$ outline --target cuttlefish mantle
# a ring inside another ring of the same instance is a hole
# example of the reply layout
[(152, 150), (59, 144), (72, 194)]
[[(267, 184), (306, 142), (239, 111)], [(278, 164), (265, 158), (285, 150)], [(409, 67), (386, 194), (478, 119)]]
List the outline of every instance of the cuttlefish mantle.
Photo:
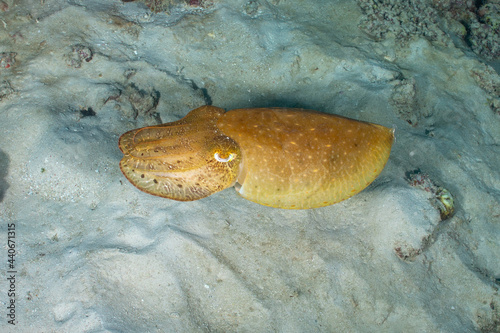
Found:
[(257, 108), (237, 109), (226, 112), (220, 108), (212, 106), (203, 106), (189, 112), (183, 119), (174, 122), (132, 130), (122, 135), (119, 140), (119, 146), (124, 155), (120, 163), (121, 170), (128, 180), (139, 189), (150, 194), (181, 201), (199, 200), (233, 185), (242, 197), (265, 206), (289, 209), (305, 209), (326, 206), (342, 201), (362, 191), (381, 173), (389, 157), (394, 137), (393, 129), (374, 124), (304, 109), (282, 108)]

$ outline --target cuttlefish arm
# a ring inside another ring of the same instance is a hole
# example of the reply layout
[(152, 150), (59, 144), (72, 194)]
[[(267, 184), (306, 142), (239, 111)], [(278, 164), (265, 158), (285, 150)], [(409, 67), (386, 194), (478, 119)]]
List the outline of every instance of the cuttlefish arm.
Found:
[(119, 141), (120, 148), (125, 155), (120, 164), (122, 172), (137, 188), (151, 194), (182, 201), (197, 200), (234, 185), (240, 195), (249, 200), (268, 206), (291, 209), (305, 209), (330, 205), (348, 198), (364, 189), (379, 175), (388, 159), (393, 141), (393, 130), (382, 126), (309, 110), (284, 108), (238, 109), (225, 113), (222, 109), (210, 106), (204, 106), (192, 111), (184, 118), (176, 122), (133, 130), (122, 135)]
[(119, 140), (119, 146), (124, 155), (120, 163), (120, 169), (129, 181), (139, 189), (150, 194), (181, 201), (190, 201), (200, 199), (234, 185), (239, 170), (241, 155), (239, 147), (232, 139), (221, 133), (216, 124), (217, 120), (224, 114), (224, 110), (216, 107), (204, 106), (191, 111), (187, 116), (180, 120), (175, 122), (132, 130), (122, 135)]

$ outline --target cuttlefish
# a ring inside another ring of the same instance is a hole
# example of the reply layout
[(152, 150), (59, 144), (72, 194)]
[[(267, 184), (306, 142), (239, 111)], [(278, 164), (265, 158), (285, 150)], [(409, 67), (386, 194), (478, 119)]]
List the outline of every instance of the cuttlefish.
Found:
[(183, 119), (169, 123), (136, 129), (125, 133), (119, 138), (119, 147), (124, 156), (120, 163), (121, 170), (127, 179), (139, 189), (150, 194), (180, 201), (198, 200), (232, 186), (242, 197), (262, 205), (288, 209), (305, 209), (326, 206), (345, 200), (366, 188), (381, 172), (388, 160), (394, 137), (394, 130), (383, 126), (310, 110), (290, 108), (256, 108), (236, 109), (226, 112), (220, 108), (212, 106), (203, 106), (189, 112)]

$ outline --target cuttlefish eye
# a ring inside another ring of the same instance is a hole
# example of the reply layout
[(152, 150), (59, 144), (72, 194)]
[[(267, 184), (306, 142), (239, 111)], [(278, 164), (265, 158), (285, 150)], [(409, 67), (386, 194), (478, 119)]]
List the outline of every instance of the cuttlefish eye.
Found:
[(327, 206), (346, 199), (363, 190), (379, 175), (388, 160), (394, 138), (394, 131), (387, 127), (305, 109), (277, 108), (240, 109), (225, 112), (220, 107), (204, 106), (192, 111), (179, 121), (130, 131), (120, 137), (119, 146), (124, 155), (120, 163), (120, 168), (129, 181), (141, 190), (151, 194), (181, 201), (197, 200), (234, 185), (241, 196), (262, 205), (290, 209), (303, 209)]
[(224, 152), (215, 152), (214, 155), (214, 157), (217, 161), (225, 163), (232, 161), (236, 156), (236, 154)]

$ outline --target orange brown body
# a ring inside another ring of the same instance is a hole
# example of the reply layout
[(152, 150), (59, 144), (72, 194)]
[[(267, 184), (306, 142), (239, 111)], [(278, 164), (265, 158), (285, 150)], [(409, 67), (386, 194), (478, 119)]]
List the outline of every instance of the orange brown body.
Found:
[(394, 136), (393, 130), (383, 126), (310, 110), (286, 108), (269, 108), (237, 109), (226, 112), (219, 107), (203, 106), (192, 111), (180, 121), (128, 131), (120, 137), (119, 146), (124, 155), (120, 165), (122, 172), (137, 188), (151, 194), (182, 201), (197, 200), (234, 185), (240, 195), (249, 200), (268, 206), (291, 209), (303, 209), (327, 206), (348, 198), (366, 188), (380, 173), (388, 160)]

